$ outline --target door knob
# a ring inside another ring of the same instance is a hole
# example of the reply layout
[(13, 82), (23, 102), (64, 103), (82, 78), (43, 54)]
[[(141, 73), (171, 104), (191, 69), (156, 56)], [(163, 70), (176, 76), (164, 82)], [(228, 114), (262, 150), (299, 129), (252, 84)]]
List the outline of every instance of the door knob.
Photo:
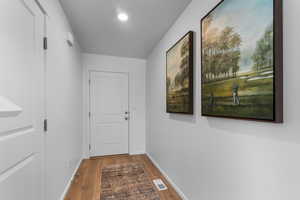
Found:
[(125, 111), (126, 116), (128, 114), (130, 113), (127, 111)]
[(128, 120), (128, 117), (125, 117), (125, 120)]

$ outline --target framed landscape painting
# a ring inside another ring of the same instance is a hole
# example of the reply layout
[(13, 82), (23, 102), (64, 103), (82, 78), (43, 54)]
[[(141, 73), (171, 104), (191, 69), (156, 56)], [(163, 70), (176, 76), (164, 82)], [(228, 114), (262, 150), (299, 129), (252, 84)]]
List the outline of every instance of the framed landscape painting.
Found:
[(194, 32), (190, 31), (183, 37), (172, 47), (167, 51), (166, 56), (166, 90), (167, 95), (166, 96), (167, 112), (172, 113), (193, 114), (193, 33)]
[(267, 121), (281, 123), (283, 122), (282, 76), (282, 54), (282, 0), (223, 0), (201, 20), (201, 51), (202, 65), (201, 69), (202, 105), (202, 116), (220, 117)]

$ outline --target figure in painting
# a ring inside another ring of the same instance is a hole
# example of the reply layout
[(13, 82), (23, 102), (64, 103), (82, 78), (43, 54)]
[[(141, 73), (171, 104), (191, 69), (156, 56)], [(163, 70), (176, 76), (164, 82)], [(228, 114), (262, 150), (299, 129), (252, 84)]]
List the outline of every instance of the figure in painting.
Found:
[(240, 101), (238, 93), (239, 87), (237, 83), (234, 83), (232, 88), (233, 100), (233, 104), (236, 105), (240, 105)]

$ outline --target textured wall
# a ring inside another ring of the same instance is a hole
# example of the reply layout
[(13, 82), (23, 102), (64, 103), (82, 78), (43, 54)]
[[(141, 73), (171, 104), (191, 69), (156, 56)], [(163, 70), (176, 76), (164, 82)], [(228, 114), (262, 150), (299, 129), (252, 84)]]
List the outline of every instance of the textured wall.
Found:
[[(201, 117), (200, 81), (200, 19), (217, 4), (218, 0), (193, 0), (175, 23), (153, 50), (147, 61), (146, 108), (147, 106), (146, 125), (147, 141), (146, 150), (159, 164), (163, 169), (190, 200), (275, 200), (287, 199), (292, 200), (298, 200), (300, 196), (299, 190), (300, 184), (300, 157), (300, 137), (299, 132), (300, 126), (299, 113), (300, 109), (299, 78), (300, 69), (298, 60), (299, 56), (298, 50), (300, 29), (297, 20), (300, 9), (300, 1), (284, 0), (284, 112), (285, 124), (274, 124), (257, 122)], [(165, 113), (165, 51), (189, 30), (195, 31), (195, 115), (193, 116), (170, 114)]]
[(45, 200), (53, 200), (62, 199), (66, 191), (70, 179), (82, 157), (82, 103), (82, 67), (80, 49), (76, 41), (73, 47), (69, 46), (66, 41), (67, 32), (72, 32), (68, 22), (58, 0), (40, 0), (48, 15), (47, 22), (48, 49), (46, 54), (47, 56), (46, 62), (47, 68), (46, 72), (47, 76), (46, 105), (48, 124), (48, 131), (45, 135), (45, 186)]

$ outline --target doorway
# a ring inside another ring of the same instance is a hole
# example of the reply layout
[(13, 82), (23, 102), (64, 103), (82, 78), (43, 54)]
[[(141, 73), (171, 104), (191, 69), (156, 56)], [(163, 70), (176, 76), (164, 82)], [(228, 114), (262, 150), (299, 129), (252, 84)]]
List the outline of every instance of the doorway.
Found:
[(128, 154), (129, 152), (129, 101), (129, 78), (127, 73), (101, 72), (94, 71), (90, 73), (89, 87), (90, 95), (90, 111), (89, 115), (90, 121), (90, 157), (98, 156), (122, 154)]

